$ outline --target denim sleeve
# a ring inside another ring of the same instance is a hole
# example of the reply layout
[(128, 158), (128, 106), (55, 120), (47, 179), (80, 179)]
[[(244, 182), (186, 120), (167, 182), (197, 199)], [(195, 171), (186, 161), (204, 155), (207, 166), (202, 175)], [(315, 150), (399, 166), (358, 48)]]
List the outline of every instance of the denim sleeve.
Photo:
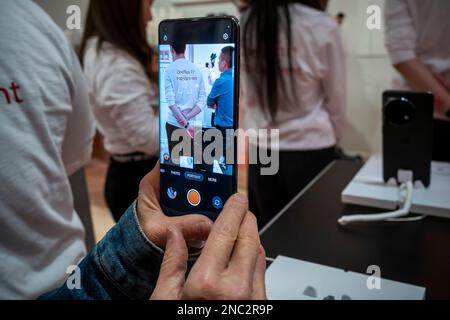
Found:
[(134, 203), (126, 212), (120, 220), (79, 264), (81, 279), (81, 289), (69, 289), (66, 283), (59, 288), (40, 297), (40, 299), (49, 300), (56, 299), (60, 300), (83, 299), (131, 299), (144, 300), (149, 299), (155, 287), (163, 257), (163, 251), (146, 238), (137, 220), (136, 203)]

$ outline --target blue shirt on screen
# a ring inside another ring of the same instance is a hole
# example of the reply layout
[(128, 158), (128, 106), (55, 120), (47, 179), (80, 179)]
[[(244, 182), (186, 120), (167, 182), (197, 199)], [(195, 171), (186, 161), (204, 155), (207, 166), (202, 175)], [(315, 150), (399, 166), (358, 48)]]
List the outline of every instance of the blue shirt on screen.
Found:
[(233, 126), (233, 112), (234, 96), (233, 73), (232, 69), (228, 69), (222, 73), (220, 77), (215, 81), (207, 100), (207, 105), (210, 107), (217, 105), (214, 118), (214, 125), (219, 127), (232, 128)]

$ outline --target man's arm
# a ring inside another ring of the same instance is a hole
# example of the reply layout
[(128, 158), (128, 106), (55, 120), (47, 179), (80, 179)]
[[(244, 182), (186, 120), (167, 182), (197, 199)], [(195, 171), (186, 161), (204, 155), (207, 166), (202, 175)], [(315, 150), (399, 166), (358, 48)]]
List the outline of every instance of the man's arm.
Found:
[(185, 116), (187, 120), (188, 121), (197, 115), (202, 111), (199, 106), (195, 105), (197, 106), (195, 106), (187, 112)]
[(172, 80), (170, 74), (171, 72), (170, 67), (165, 71), (164, 77), (164, 81), (165, 97), (168, 105), (170, 106), (174, 106), (175, 104), (175, 91), (174, 84)]
[(431, 91), (435, 95), (436, 107), (436, 111), (440, 113), (445, 113), (450, 106), (450, 93), (439, 81), (434, 75), (430, 69), (417, 59), (416, 46), (418, 36), (417, 31), (406, 0), (392, 0), (386, 2), (385, 12), (386, 28), (386, 47), (388, 51), (393, 65), (404, 78), (412, 89), (418, 91)]
[(187, 125), (187, 121), (189, 120), (183, 112), (181, 111), (179, 107), (175, 105), (173, 105), (169, 106), (169, 108), (172, 112), (177, 121), (180, 125), (185, 126)]
[(221, 88), (220, 90), (221, 84), (221, 80), (220, 78), (216, 80), (213, 86), (209, 95), (208, 95), (206, 103), (208, 107), (212, 107), (217, 104), (218, 97), (220, 96)]
[[(47, 300), (96, 299), (148, 299), (153, 292), (158, 276), (164, 252), (161, 248), (165, 248), (167, 230), (170, 225), (177, 225), (182, 232), (184, 239), (195, 240), (207, 240), (212, 223), (207, 217), (195, 214), (179, 217), (167, 217), (163, 213), (159, 203), (159, 175), (160, 168), (158, 164), (141, 182), (139, 192), (138, 202), (130, 207), (120, 220), (82, 261), (79, 265), (81, 276), (81, 289), (69, 289), (66, 284), (55, 290), (40, 297)], [(198, 255), (194, 254), (190, 256), (188, 263), (191, 268)]]
[[(266, 299), (265, 286), (265, 253), (260, 243), (255, 216), (248, 211), (248, 201), (244, 195), (234, 195), (225, 204), (224, 209), (213, 227), (212, 221), (201, 215), (190, 215), (179, 217), (168, 217), (163, 214), (159, 202), (159, 165), (141, 181), (138, 203), (130, 208), (118, 223), (80, 264), (82, 288), (70, 290), (66, 285), (41, 297), (41, 299), (106, 299), (115, 298), (148, 299), (153, 292), (152, 299), (242, 299), (246, 300)], [(186, 240), (207, 240), (202, 252), (189, 258)], [(162, 256), (162, 245), (166, 250), (163, 260)], [(192, 268), (193, 259), (198, 260)], [(228, 237), (223, 237), (224, 231)]]
[(163, 251), (151, 243), (143, 236), (138, 223), (134, 203), (119, 221), (82, 261), (79, 265), (81, 278), (81, 289), (69, 289), (66, 284), (55, 290), (40, 297), (39, 299), (47, 300), (112, 299), (147, 299), (152, 293), (156, 283), (163, 255)]
[(430, 91), (434, 94), (436, 103), (436, 113), (445, 113), (450, 111), (450, 91), (446, 89), (428, 67), (427, 67), (417, 59), (411, 60), (394, 65), (394, 66), (402, 75), (406, 80), (411, 88), (416, 91)]
[(187, 119), (189, 120), (198, 115), (202, 110), (205, 106), (206, 100), (206, 92), (204, 83), (203, 76), (200, 71), (197, 71), (199, 78), (198, 86), (199, 86), (198, 96), (197, 101), (193, 108), (192, 109), (188, 114)]
[(187, 122), (187, 121), (185, 117), (180, 109), (176, 104), (175, 99), (175, 86), (171, 77), (170, 72), (171, 74), (170, 67), (165, 73), (164, 79), (165, 89), (165, 95), (167, 103), (170, 109), (178, 123), (183, 126), (186, 126)]

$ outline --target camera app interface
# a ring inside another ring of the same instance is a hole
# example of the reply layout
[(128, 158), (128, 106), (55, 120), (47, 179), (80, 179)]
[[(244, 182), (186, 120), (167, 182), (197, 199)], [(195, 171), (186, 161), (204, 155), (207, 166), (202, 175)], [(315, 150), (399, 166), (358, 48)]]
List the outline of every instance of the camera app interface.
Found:
[(192, 22), (163, 22), (160, 27), (159, 62), (160, 113), (161, 201), (166, 213), (174, 215), (193, 212), (205, 214), (214, 220), (233, 191), (235, 174), (233, 167), (235, 156), (235, 141), (234, 137), (236, 92), (235, 85), (235, 72), (236, 68), (233, 24), (224, 18), (223, 20), (207, 20)]

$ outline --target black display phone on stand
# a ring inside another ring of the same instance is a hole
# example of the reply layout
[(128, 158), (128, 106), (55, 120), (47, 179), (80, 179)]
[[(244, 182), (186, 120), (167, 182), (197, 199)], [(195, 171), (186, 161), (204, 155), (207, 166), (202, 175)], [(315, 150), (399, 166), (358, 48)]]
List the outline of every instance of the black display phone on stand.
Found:
[(398, 179), (399, 172), (411, 172), (413, 182), (420, 181), (427, 188), (430, 184), (433, 139), (433, 126), (434, 98), (433, 94), (426, 92), (390, 91), (383, 92), (383, 173), (385, 182), (392, 178)]
[(160, 107), (160, 198), (163, 211), (170, 216), (177, 216), (189, 214), (203, 214), (215, 221), (228, 197), (237, 192), (237, 139), (234, 134), (238, 127), (239, 77), (239, 23), (235, 17), (220, 17), (165, 20), (159, 24), (159, 85)]

